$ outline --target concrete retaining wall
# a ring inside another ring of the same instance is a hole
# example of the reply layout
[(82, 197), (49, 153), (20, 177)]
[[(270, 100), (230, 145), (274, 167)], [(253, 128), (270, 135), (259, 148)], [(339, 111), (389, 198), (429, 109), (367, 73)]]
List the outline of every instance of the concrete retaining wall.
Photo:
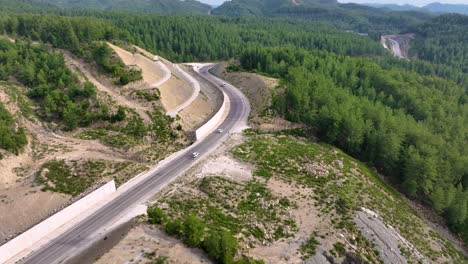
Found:
[(48, 218), (0, 247), (0, 263), (4, 263), (21, 253), (32, 246), (43, 238), (62, 226), (107, 197), (111, 194), (116, 191), (115, 183), (113, 180), (106, 184), (57, 213)]
[(227, 101), (229, 100), (227, 95), (223, 92), (223, 103), (217, 113), (206, 123), (198, 129), (196, 131), (196, 139), (199, 140), (205, 137), (206, 136), (216, 128), (222, 120), (225, 114), (225, 111), (229, 102)]

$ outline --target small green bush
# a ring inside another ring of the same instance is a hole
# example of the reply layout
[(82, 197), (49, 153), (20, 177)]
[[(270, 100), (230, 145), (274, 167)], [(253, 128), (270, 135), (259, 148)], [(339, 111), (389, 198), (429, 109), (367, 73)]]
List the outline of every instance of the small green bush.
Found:
[(345, 245), (343, 244), (344, 243), (338, 242), (333, 245), (334, 249), (338, 254), (339, 257), (341, 257), (345, 256), (346, 252)]
[(147, 210), (148, 217), (151, 224), (161, 224), (165, 222), (166, 220), (166, 216), (163, 211), (159, 208), (155, 207), (149, 207)]
[(314, 234), (304, 243), (300, 246), (300, 251), (302, 254), (303, 255), (303, 259), (307, 259), (312, 256), (315, 255), (316, 251), (316, 246), (320, 244), (316, 239), (314, 236), (316, 234)]
[(238, 244), (236, 238), (228, 231), (222, 230), (224, 231), (219, 231), (211, 230), (206, 238), (204, 239), (202, 247), (211, 259), (212, 259), (217, 263), (226, 264), (233, 263), (233, 260), (238, 248)]
[(181, 221), (178, 219), (177, 219), (173, 221), (167, 221), (164, 227), (165, 232), (169, 235), (174, 236), (178, 236), (182, 235), (183, 226)]
[(183, 232), (185, 239), (186, 242), (189, 246), (196, 247), (200, 246), (204, 233), (205, 228), (205, 224), (197, 217), (195, 215), (191, 214), (192, 215), (188, 215), (184, 221), (183, 228)]

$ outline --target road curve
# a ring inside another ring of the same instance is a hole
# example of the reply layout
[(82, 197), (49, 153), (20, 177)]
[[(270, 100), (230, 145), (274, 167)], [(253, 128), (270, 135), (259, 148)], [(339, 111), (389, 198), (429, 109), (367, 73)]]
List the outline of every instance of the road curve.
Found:
[(103, 228), (108, 226), (127, 213), (129, 209), (136, 205), (141, 203), (156, 193), (169, 183), (175, 179), (197, 162), (190, 157), (190, 153), (197, 152), (202, 154), (207, 153), (218, 147), (228, 136), (229, 132), (237, 130), (238, 127), (246, 124), (250, 110), (250, 106), (246, 97), (236, 88), (228, 83), (225, 87), (221, 87), (222, 80), (210, 74), (208, 71), (213, 65), (201, 66), (198, 71), (201, 76), (218, 87), (223, 90), (230, 100), (230, 110), (227, 117), (219, 127), (225, 132), (221, 133), (212, 133), (197, 143), (187, 148), (184, 153), (161, 168), (111, 201), (82, 221), (77, 224), (61, 235), (31, 254), (19, 263), (38, 264), (65, 263), (70, 260), (70, 256), (75, 256), (77, 252), (86, 247), (98, 237)]

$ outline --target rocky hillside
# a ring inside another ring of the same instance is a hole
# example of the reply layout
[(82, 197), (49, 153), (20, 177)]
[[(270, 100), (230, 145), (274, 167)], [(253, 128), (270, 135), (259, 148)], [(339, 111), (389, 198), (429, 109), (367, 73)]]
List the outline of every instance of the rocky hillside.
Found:
[(275, 133), (249, 131), (244, 136), (234, 135), (222, 149), (211, 155), (208, 161), (200, 164), (184, 177), (155, 197), (154, 203), (148, 211), (149, 218), (140, 218), (126, 236), (112, 249), (101, 257), (98, 263), (123, 262), (138, 258), (148, 262), (163, 258), (169, 263), (185, 263), (190, 256), (190, 263), (205, 263), (209, 258), (215, 263), (285, 263), (461, 263), (468, 261), (457, 249), (417, 214), (408, 201), (386, 184), (380, 176), (366, 166), (333, 147), (305, 139), (298, 130)]

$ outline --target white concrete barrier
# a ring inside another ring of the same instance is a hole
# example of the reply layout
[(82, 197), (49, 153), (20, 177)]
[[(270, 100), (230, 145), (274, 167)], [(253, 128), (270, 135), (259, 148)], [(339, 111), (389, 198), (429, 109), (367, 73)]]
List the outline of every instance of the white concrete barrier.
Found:
[(13, 258), (17, 255), (28, 249), (45, 237), (73, 219), (79, 216), (79, 215), (116, 191), (115, 181), (113, 180), (99, 188), (55, 214), (38, 224), (28, 230), (0, 247), (0, 263), (4, 263), (8, 261), (14, 262)]
[(220, 108), (216, 114), (206, 123), (198, 129), (196, 131), (196, 139), (199, 140), (203, 138), (213, 131), (221, 122), (222, 121), (229, 103), (229, 99), (227, 95), (223, 92), (222, 91), (223, 98), (223, 102)]

